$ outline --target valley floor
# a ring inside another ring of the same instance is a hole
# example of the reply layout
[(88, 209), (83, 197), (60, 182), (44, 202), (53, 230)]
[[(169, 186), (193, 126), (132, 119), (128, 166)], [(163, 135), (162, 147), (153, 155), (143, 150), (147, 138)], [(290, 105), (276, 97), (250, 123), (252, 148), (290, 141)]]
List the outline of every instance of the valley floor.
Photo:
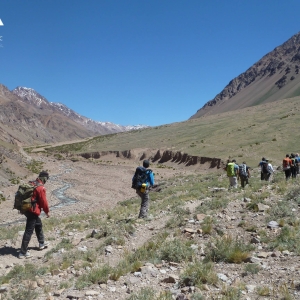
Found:
[[(50, 219), (43, 219), (46, 237), (50, 242), (50, 248), (37, 252), (37, 240), (33, 235), (30, 245), (31, 258), (21, 260), (17, 258), (25, 223), (24, 217), (11, 210), (16, 186), (7, 187), (3, 192), (9, 198), (1, 204), (0, 218), (2, 222), (0, 237), (0, 281), (1, 299), (145, 299), (265, 299), (300, 299), (300, 279), (300, 235), (298, 215), (300, 191), (298, 180), (285, 183), (282, 173), (276, 174), (273, 183), (267, 184), (259, 179), (259, 170), (254, 170), (248, 188), (228, 191), (228, 179), (222, 170), (207, 174), (198, 172), (191, 168), (162, 167), (152, 166), (158, 186), (151, 194), (150, 217), (145, 220), (137, 219), (140, 201), (131, 187), (131, 179), (137, 165), (132, 161), (124, 160), (93, 162), (58, 160), (48, 157), (40, 157), (52, 177), (46, 184), (49, 203), (52, 208)], [(56, 190), (67, 184), (72, 184), (65, 194), (79, 201), (74, 204), (55, 209), (59, 201), (54, 195)], [(279, 222), (277, 228), (267, 228), (270, 221)], [(22, 283), (16, 286), (16, 280)]]

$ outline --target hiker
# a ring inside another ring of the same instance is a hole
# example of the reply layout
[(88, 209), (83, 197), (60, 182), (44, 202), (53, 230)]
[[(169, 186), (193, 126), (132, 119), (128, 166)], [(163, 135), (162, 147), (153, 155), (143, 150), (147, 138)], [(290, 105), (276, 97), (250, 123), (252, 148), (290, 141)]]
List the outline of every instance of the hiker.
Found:
[(292, 162), (290, 158), (289, 159), (289, 154), (286, 154), (286, 156), (283, 160), (282, 166), (283, 168), (284, 173), (285, 171), (285, 177), (287, 181), (291, 176), (291, 168)]
[(31, 199), (36, 201), (35, 205), (30, 208), (29, 211), (25, 212), (24, 214), (27, 218), (25, 231), (23, 237), (21, 246), (21, 250), (19, 254), (19, 259), (26, 258), (31, 256), (28, 250), (27, 252), (28, 246), (34, 230), (39, 243), (39, 251), (47, 247), (49, 243), (45, 241), (42, 226), (42, 222), (39, 216), (41, 214), (41, 210), (43, 210), (48, 218), (50, 217), (49, 213), (49, 209), (48, 202), (46, 196), (46, 190), (44, 186), (49, 177), (48, 172), (42, 171), (38, 176), (37, 180), (40, 185), (34, 189), (33, 194)]
[(299, 174), (300, 160), (299, 154), (297, 152), (295, 156), (296, 162), (296, 173)]
[(139, 214), (138, 218), (147, 218), (148, 214), (149, 204), (150, 199), (149, 196), (149, 192), (150, 186), (154, 186), (154, 176), (153, 172), (149, 169), (148, 169), (150, 164), (148, 160), (144, 160), (143, 163), (143, 167), (139, 166), (136, 170), (136, 172), (133, 178), (133, 182), (138, 172), (141, 172), (145, 174), (145, 179), (143, 179), (141, 183), (136, 186), (136, 192), (139, 196), (141, 199), (141, 205)]
[(291, 161), (292, 161), (291, 168), (291, 174), (292, 178), (294, 178), (295, 179), (297, 175), (298, 164), (298, 160), (296, 159), (294, 154), (292, 153), (290, 157)]
[(238, 176), (241, 181), (241, 187), (244, 188), (245, 186), (245, 185), (249, 184), (248, 180), (250, 177), (250, 168), (247, 166), (245, 160), (243, 163), (239, 165), (239, 169)]
[(268, 159), (265, 159), (265, 160), (262, 166), (263, 180), (268, 181), (270, 181), (270, 178), (271, 176), (274, 172), (273, 166), (270, 164)]
[(265, 161), (265, 157), (262, 157), (261, 161), (259, 162), (258, 167), (260, 167), (261, 169), (261, 180), (264, 180), (263, 172), (262, 169), (263, 164)]
[(236, 160), (234, 159), (230, 162), (228, 159), (225, 169), (227, 173), (227, 175), (229, 179), (229, 188), (234, 187), (232, 188), (237, 188), (237, 178), (239, 171), (239, 167), (236, 163)]

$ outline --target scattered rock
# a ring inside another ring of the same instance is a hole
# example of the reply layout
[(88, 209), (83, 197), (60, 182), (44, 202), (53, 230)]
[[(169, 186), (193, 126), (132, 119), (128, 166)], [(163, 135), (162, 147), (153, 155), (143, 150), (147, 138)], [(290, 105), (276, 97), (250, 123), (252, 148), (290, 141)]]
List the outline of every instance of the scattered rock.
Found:
[(270, 254), (267, 252), (259, 252), (257, 255), (258, 258), (267, 258)]
[(260, 240), (256, 237), (252, 237), (250, 242), (253, 244), (259, 244), (260, 242)]
[(85, 296), (93, 296), (91, 297), (95, 296), (98, 296), (100, 293), (96, 291), (90, 290), (85, 292)]
[(179, 277), (178, 276), (173, 274), (169, 274), (169, 276), (163, 279), (162, 278), (162, 282), (169, 283), (176, 283), (179, 279)]
[(197, 232), (198, 231), (191, 228), (185, 228), (184, 231), (185, 232), (193, 234)]
[(275, 221), (270, 221), (267, 226), (269, 228), (279, 228), (279, 224)]
[(269, 209), (270, 207), (267, 205), (261, 204), (263, 203), (259, 203), (257, 204), (258, 210), (259, 212), (263, 212)]
[(218, 278), (225, 282), (228, 280), (228, 277), (225, 275), (221, 273), (217, 273)]

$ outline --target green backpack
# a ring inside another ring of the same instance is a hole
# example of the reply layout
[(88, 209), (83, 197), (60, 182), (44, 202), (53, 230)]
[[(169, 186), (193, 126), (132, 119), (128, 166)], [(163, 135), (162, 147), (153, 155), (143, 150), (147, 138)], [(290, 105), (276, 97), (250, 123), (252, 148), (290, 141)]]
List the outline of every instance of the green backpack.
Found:
[(228, 163), (226, 167), (227, 175), (227, 176), (232, 177), (232, 176), (236, 176), (235, 169), (234, 170), (235, 166), (235, 163), (231, 162), (233, 163)]
[(14, 205), (13, 209), (17, 209), (21, 214), (23, 214), (31, 209), (31, 207), (35, 206), (35, 205), (37, 201), (35, 200), (31, 200), (33, 193), (33, 192), (37, 187), (43, 185), (37, 181), (29, 181), (28, 183), (24, 183), (20, 184), (17, 191), (15, 195)]

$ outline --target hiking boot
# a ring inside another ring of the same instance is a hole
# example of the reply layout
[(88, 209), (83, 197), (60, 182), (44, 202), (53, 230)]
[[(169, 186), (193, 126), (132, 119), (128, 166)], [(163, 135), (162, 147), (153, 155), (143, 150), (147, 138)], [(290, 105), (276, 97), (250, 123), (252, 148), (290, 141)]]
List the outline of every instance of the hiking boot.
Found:
[(18, 257), (19, 259), (28, 258), (32, 256), (30, 254), (28, 250), (25, 254), (21, 252), (20, 252)]
[(43, 242), (45, 243), (40, 243), (39, 246), (39, 250), (42, 250), (48, 247), (49, 243), (50, 242)]

